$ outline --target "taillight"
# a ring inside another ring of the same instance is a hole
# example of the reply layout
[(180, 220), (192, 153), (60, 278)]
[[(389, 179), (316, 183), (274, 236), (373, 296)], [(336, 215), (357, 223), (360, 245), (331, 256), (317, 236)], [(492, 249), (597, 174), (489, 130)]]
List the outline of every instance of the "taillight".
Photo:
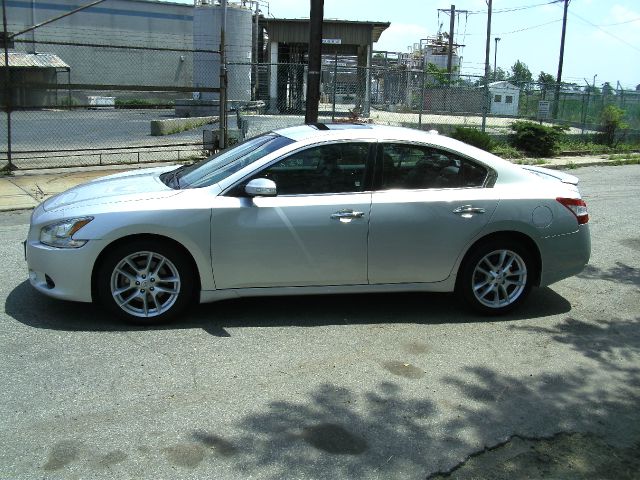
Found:
[(557, 198), (556, 200), (570, 210), (577, 218), (578, 224), (585, 224), (589, 222), (589, 217), (586, 203), (582, 199), (568, 198)]

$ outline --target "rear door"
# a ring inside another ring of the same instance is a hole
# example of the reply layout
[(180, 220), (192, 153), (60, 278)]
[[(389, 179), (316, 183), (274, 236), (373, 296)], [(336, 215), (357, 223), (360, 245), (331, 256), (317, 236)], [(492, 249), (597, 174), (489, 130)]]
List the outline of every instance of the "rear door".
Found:
[(466, 246), (487, 224), (498, 203), (494, 188), (490, 188), (493, 174), (487, 167), (449, 152), (428, 146), (396, 143), (385, 143), (378, 146), (378, 158), (377, 189), (373, 192), (369, 236), (369, 280), (370, 284), (436, 282), (444, 280), (450, 275), (456, 260)]

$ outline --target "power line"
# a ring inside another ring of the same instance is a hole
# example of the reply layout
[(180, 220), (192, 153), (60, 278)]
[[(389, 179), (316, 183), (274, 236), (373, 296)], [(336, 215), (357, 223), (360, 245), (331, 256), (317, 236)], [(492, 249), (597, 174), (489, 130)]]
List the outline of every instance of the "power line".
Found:
[[(547, 2), (543, 3), (529, 5), (517, 7), (510, 8), (496, 9), (491, 13), (507, 13), (517, 11), (525, 10), (542, 6), (544, 6), (564, 1), (562, 0), (552, 0)], [(487, 12), (486, 10), (478, 10), (474, 11), (469, 11), (469, 14), (483, 14)]]
[(639, 48), (623, 39), (611, 33), (606, 30), (575, 13), (570, 11), (571, 14), (576, 17), (580, 20), (610, 36), (632, 48), (640, 53), (640, 48)]
[(596, 25), (599, 27), (611, 26), (615, 26), (640, 21), (640, 17), (621, 22), (605, 24)]
[[(507, 35), (520, 32), (534, 29), (549, 25), (555, 23), (561, 22), (563, 20), (561, 19), (558, 19), (551, 21), (540, 24), (511, 31), (502, 33), (497, 33), (493, 35), (499, 36), (497, 35)], [(467, 33), (467, 35), (485, 35), (485, 33)]]

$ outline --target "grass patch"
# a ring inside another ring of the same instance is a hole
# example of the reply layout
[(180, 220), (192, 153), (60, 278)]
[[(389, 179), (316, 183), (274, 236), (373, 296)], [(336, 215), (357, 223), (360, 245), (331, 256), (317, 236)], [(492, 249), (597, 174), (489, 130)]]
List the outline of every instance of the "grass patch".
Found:
[(614, 165), (625, 165), (640, 164), (640, 153), (629, 153), (627, 154), (617, 154), (609, 155), (608, 158), (612, 163)]
[(13, 166), (11, 166), (7, 161), (0, 169), (0, 176), (11, 176), (13, 175), (13, 171), (17, 169), (17, 167)]
[(491, 153), (503, 158), (508, 159), (522, 159), (526, 156), (522, 152), (515, 148), (505, 143), (495, 143), (491, 149)]
[(512, 163), (515, 163), (519, 165), (543, 165), (549, 163), (548, 160), (540, 158), (519, 158), (521, 159), (517, 159)]

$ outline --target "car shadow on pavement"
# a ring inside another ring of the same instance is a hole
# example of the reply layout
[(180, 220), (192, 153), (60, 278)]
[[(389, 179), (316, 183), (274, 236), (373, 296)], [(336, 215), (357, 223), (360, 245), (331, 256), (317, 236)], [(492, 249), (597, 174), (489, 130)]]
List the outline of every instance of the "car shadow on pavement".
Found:
[(471, 312), (456, 295), (439, 293), (401, 293), (264, 297), (227, 300), (195, 306), (186, 313), (182, 319), (166, 324), (143, 326), (127, 324), (97, 306), (87, 303), (69, 302), (48, 298), (38, 293), (25, 281), (12, 290), (6, 299), (5, 308), (7, 315), (26, 325), (37, 328), (68, 331), (122, 331), (200, 328), (215, 336), (230, 336), (227, 328), (301, 326), (318, 326), (352, 324), (381, 324), (404, 323), (427, 324), (489, 322), (530, 319), (567, 313), (572, 309), (569, 301), (549, 288), (534, 289), (525, 303), (513, 312), (498, 317), (484, 316)]

